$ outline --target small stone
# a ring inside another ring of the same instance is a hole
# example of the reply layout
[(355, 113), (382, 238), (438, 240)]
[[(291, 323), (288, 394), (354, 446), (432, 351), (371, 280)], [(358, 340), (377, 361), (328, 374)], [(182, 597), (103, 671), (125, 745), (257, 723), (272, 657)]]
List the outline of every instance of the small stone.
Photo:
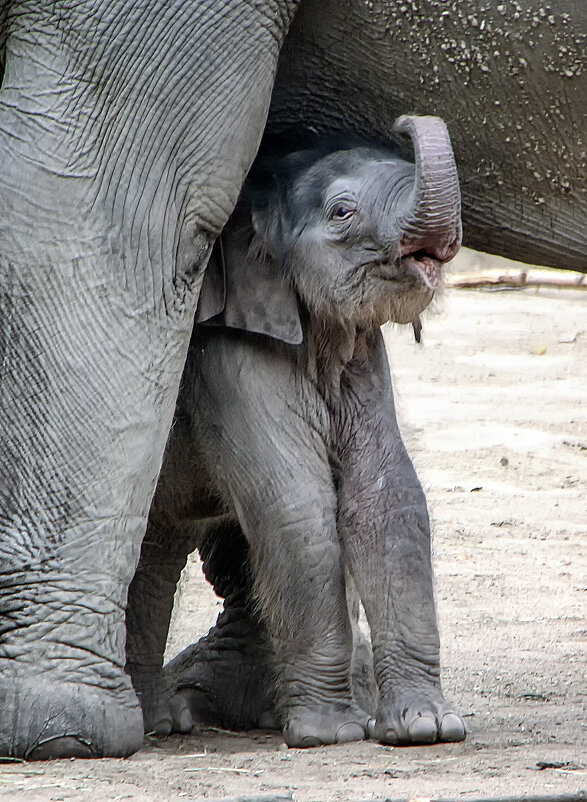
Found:
[(502, 457), (500, 460), (500, 465), (505, 467), (509, 465), (509, 461), (507, 457)]

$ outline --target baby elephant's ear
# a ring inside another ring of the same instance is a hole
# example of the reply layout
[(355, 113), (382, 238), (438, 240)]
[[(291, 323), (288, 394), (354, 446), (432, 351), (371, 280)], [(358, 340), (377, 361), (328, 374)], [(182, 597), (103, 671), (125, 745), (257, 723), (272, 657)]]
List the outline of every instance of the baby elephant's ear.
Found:
[(265, 254), (262, 248), (248, 247), (238, 235), (223, 237), (223, 250), (226, 280), (226, 299), (224, 313), (224, 321), (227, 326), (266, 335), (290, 344), (300, 344), (303, 338), (296, 293), (277, 269), (272, 258)]
[[(260, 249), (250, 248), (242, 233), (226, 230), (217, 246), (207, 268), (201, 293), (196, 321), (219, 325), (265, 335), (290, 344), (301, 344), (303, 337), (296, 294), (278, 271), (272, 259)], [(223, 314), (211, 319), (219, 305), (222, 300), (224, 305)]]

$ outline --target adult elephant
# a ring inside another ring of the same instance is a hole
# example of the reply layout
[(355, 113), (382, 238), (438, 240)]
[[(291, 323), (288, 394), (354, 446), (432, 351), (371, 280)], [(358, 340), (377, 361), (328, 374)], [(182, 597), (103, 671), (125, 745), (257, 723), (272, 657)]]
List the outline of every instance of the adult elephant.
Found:
[[(69, 2), (4, 0), (0, 8), (0, 65), (4, 73), (0, 99), (0, 591), (0, 753), (31, 758), (129, 754), (141, 745), (142, 714), (124, 667), (125, 607), (170, 424), (203, 274), (212, 243), (229, 216), (260, 141), (274, 83), (278, 55), (298, 4), (295, 0), (168, 0)], [(587, 12), (582, 0), (572, 0), (544, 10), (537, 0), (513, 4), (488, 1), (475, 12), (465, 0), (348, 0), (344, 2), (305, 0), (280, 63), (266, 147), (316, 132), (348, 131), (386, 142), (394, 116), (403, 112), (441, 113), (449, 123), (464, 178), (464, 220), (469, 244), (547, 264), (585, 269), (584, 121), (587, 87), (582, 74)]]
[(383, 142), (388, 141), (390, 121), (397, 114), (439, 114), (448, 124), (459, 170), (463, 205), (464, 245), (523, 261), (587, 272), (587, 109), (587, 6), (583, 0), (555, 0), (547, 5), (537, 0), (475, 0), (397, 0), (303, 0), (283, 49), (269, 119), (268, 132), (288, 138), (291, 131), (333, 131), (341, 127)]

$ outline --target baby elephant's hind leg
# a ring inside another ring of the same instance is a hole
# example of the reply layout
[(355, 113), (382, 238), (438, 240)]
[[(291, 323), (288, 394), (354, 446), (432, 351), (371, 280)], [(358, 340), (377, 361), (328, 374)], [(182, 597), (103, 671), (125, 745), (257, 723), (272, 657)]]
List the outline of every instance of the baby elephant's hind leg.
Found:
[(131, 677), (142, 706), (145, 731), (165, 735), (171, 731), (190, 732), (193, 723), (188, 710), (174, 707), (172, 697), (162, 671), (164, 653), (177, 583), (188, 556), (195, 546), (192, 538), (180, 531), (172, 517), (159, 510), (156, 503), (150, 513), (148, 526), (142, 546), (139, 564), (129, 590), (126, 615), (127, 636), (126, 643), (126, 671)]

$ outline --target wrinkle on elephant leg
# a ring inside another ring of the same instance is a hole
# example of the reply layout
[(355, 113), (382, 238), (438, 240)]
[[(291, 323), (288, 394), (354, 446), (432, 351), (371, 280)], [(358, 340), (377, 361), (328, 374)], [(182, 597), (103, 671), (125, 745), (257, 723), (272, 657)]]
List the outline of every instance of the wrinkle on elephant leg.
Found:
[(141, 314), (136, 302), (121, 311), (116, 283), (108, 278), (100, 257), (87, 242), (84, 258), (76, 263), (80, 281), (71, 281), (72, 265), (55, 260), (48, 270), (32, 236), (32, 248), (4, 250), (0, 262), (4, 282), (0, 302), (0, 345), (2, 373), (0, 384), (0, 527), (0, 604), (3, 626), (0, 648), (0, 695), (5, 713), (0, 732), (0, 754), (34, 757), (36, 747), (52, 741), (56, 756), (63, 757), (76, 740), (87, 744), (92, 756), (126, 755), (140, 747), (143, 734), (142, 716), (128, 676), (124, 672), (125, 606), (174, 405), (173, 391), (177, 387), (189, 336), (189, 317), (168, 326)]
[[(394, 411), (392, 390), (382, 336), (378, 332), (371, 340), (365, 352), (350, 364), (342, 388), (347, 420), (356, 420), (340, 454), (339, 526), (349, 567), (364, 605), (371, 631), (375, 674), (380, 696), (374, 734), (382, 743), (401, 744), (463, 740), (466, 732), (463, 720), (445, 700), (441, 689), (439, 643), (432, 579), (429, 524), (425, 498), (400, 436)], [(362, 407), (360, 417), (351, 413), (358, 406)]]
[[(19, 320), (18, 335), (0, 338), (4, 370), (0, 390), (3, 438), (0, 448), (0, 500), (3, 534), (0, 545), (2, 630), (0, 686), (5, 726), (0, 734), (0, 752), (18, 757), (32, 754), (35, 746), (52, 738), (79, 737), (96, 756), (129, 754), (140, 746), (143, 731), (142, 718), (129, 678), (124, 674), (125, 610), (127, 590), (136, 564), (151, 494), (173, 409), (173, 398), (162, 404), (144, 363), (153, 356), (141, 355), (142, 326), (126, 323), (123, 336), (102, 297), (77, 304), (65, 282), (59, 289), (59, 320), (52, 320), (45, 310), (43, 282), (22, 270), (17, 281), (23, 296), (36, 302), (11, 303), (8, 316)], [(163, 374), (171, 385), (181, 369), (181, 345), (164, 342), (158, 343), (159, 359), (168, 350), (170, 371)], [(21, 418), (11, 417), (7, 400), (21, 397)], [(50, 328), (52, 352), (48, 352), (39, 334)], [(134, 364), (117, 348), (117, 333), (134, 359)], [(37, 681), (40, 687), (37, 705), (27, 705)], [(40, 366), (61, 363), (51, 379)], [(20, 376), (28, 376), (25, 399)], [(41, 398), (47, 403), (43, 411), (36, 404)]]

